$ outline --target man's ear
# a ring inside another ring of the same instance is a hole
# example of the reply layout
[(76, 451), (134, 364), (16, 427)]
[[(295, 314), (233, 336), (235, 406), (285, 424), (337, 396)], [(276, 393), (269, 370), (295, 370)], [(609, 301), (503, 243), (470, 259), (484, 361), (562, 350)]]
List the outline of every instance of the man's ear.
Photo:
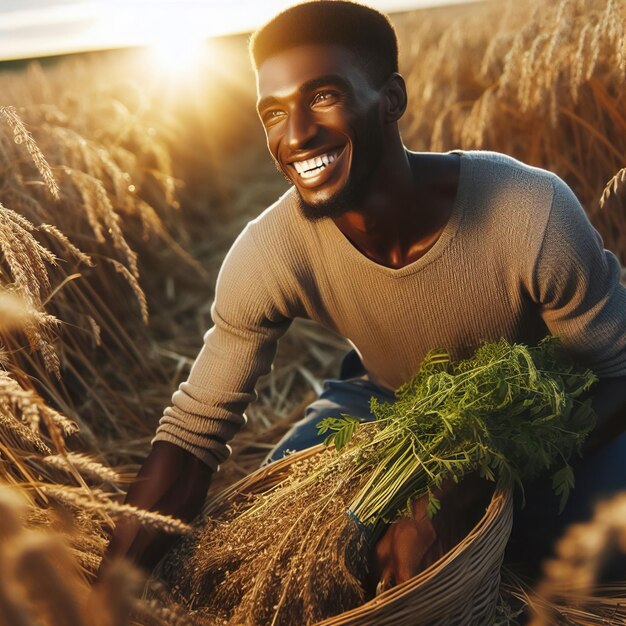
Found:
[(399, 120), (405, 112), (407, 105), (407, 92), (405, 82), (402, 76), (398, 73), (394, 72), (389, 78), (384, 88), (384, 100), (385, 108), (384, 113), (386, 122), (391, 123)]

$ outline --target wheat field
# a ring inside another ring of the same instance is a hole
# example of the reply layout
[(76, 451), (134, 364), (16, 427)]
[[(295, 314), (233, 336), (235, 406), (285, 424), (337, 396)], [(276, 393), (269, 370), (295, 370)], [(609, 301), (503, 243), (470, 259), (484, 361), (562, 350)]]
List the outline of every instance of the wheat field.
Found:
[[(0, 624), (57, 626), (196, 623), (167, 600), (167, 590), (153, 590), (150, 600), (142, 599), (142, 576), (123, 563), (97, 585), (91, 585), (114, 520), (130, 516), (171, 532), (184, 533), (187, 525), (164, 516), (138, 511), (122, 504), (125, 488), (147, 452), (156, 424), (174, 389), (184, 379), (209, 325), (214, 282), (222, 259), (241, 228), (287, 188), (266, 154), (262, 132), (254, 111), (254, 79), (247, 60), (245, 36), (225, 38), (207, 49), (207, 59), (190, 81), (169, 83), (148, 72), (141, 51), (130, 50), (0, 65), (0, 478)], [(409, 108), (401, 126), (406, 146), (415, 150), (484, 149), (505, 152), (521, 160), (556, 172), (573, 188), (607, 245), (626, 263), (626, 4), (623, 0), (563, 0), (551, 3), (496, 1), (393, 15), (401, 44), (401, 69), (409, 89)], [(211, 485), (213, 493), (256, 468), (269, 449), (317, 393), (324, 378), (335, 375), (346, 341), (305, 321), (298, 321), (281, 343), (273, 372), (258, 383), (259, 400), (248, 410), (248, 427), (234, 439), (232, 456)], [(618, 532), (625, 553), (622, 499), (605, 508), (586, 526), (594, 541), (585, 543), (585, 563), (569, 561), (581, 529), (564, 538), (564, 547), (534, 591), (525, 591), (524, 601), (539, 607), (535, 623), (596, 624), (583, 610), (544, 617), (557, 598), (565, 607), (569, 597), (562, 584), (580, 572), (600, 572), (603, 549)], [(593, 588), (593, 576), (575, 584), (572, 591), (599, 615), (610, 603)], [(514, 612), (501, 608), (501, 624), (517, 624)]]

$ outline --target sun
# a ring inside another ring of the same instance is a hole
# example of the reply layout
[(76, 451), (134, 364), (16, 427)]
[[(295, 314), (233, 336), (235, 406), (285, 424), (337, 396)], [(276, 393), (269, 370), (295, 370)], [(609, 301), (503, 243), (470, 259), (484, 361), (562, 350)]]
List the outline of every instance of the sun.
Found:
[(158, 39), (149, 48), (152, 63), (161, 71), (168, 74), (182, 74), (193, 73), (197, 68), (207, 53), (208, 47), (208, 40), (201, 36), (190, 35), (178, 37), (173, 37), (171, 32), (166, 36)]
[(181, 77), (192, 74), (196, 71), (206, 59), (209, 43), (204, 16), (194, 14), (185, 10), (185, 5), (181, 6), (178, 12), (169, 7), (156, 5), (162, 10), (153, 10), (149, 16), (144, 17), (144, 31), (147, 35), (145, 41), (151, 64), (157, 68), (159, 74)]

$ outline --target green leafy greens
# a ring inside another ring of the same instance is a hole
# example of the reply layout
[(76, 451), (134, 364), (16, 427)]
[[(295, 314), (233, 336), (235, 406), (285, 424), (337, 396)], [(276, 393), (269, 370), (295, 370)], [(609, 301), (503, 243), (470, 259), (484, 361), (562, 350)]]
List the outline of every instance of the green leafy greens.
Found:
[[(343, 454), (360, 450), (354, 457), (353, 471), (366, 474), (368, 478), (351, 503), (350, 514), (375, 530), (393, 519), (415, 498), (429, 494), (429, 514), (434, 514), (440, 505), (431, 492), (447, 478), (457, 481), (468, 472), (478, 470), (481, 475), (503, 486), (521, 485), (548, 470), (552, 471), (552, 483), (562, 509), (574, 484), (574, 476), (569, 461), (579, 450), (596, 421), (589, 401), (577, 400), (597, 379), (591, 371), (574, 365), (556, 337), (546, 337), (536, 348), (501, 341), (484, 345), (469, 359), (453, 363), (446, 351), (436, 350), (427, 355), (418, 373), (396, 392), (397, 400), (393, 403), (381, 403), (372, 398), (371, 409), (376, 418), (373, 426), (348, 415), (324, 420), (318, 426), (320, 433), (331, 432), (326, 441)], [(368, 429), (368, 437), (356, 437), (360, 429)]]

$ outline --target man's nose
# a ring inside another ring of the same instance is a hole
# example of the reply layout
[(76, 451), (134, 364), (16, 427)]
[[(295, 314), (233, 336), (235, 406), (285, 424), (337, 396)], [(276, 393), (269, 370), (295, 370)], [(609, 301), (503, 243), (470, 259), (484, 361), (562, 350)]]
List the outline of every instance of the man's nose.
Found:
[(300, 149), (305, 147), (315, 135), (317, 131), (315, 121), (312, 115), (306, 111), (296, 109), (289, 114), (286, 141), (290, 149)]

